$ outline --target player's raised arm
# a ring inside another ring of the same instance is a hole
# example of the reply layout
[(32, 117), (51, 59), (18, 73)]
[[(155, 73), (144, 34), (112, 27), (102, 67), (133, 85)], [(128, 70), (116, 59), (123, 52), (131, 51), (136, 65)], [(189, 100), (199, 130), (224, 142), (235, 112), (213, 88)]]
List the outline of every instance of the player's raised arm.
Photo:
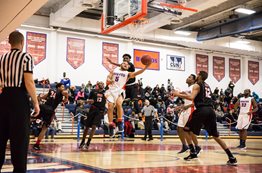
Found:
[(130, 78), (134, 78), (134, 77), (143, 73), (151, 64), (152, 63), (145, 65), (144, 68), (135, 72), (130, 72), (128, 77)]
[(120, 67), (120, 64), (113, 62), (111, 59), (107, 58), (106, 58), (109, 63), (117, 66)]

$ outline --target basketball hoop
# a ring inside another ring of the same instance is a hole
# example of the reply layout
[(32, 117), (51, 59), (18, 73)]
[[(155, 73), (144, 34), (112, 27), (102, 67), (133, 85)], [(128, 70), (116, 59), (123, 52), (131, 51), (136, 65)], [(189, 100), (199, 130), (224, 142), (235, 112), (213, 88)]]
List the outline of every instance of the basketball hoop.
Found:
[(131, 40), (138, 41), (143, 41), (144, 39), (144, 26), (149, 23), (149, 20), (146, 18), (141, 18), (137, 20), (136, 20), (130, 24), (128, 25), (129, 31), (129, 37)]

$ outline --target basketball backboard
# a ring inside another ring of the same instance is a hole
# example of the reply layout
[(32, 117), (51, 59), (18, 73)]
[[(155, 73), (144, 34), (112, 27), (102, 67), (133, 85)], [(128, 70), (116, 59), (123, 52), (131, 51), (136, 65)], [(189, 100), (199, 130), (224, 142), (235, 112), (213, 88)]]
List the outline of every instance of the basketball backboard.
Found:
[(139, 19), (147, 15), (147, 0), (105, 0), (103, 3), (103, 12), (101, 20), (101, 33), (103, 34), (107, 34), (115, 30), (123, 27), (133, 22), (134, 21)]

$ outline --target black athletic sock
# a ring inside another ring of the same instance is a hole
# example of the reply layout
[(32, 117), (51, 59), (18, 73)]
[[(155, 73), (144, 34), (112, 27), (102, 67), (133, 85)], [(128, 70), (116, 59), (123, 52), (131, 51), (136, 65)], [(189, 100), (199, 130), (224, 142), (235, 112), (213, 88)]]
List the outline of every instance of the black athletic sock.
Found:
[(225, 151), (229, 158), (230, 158), (234, 157), (229, 149), (227, 149), (229, 148), (225, 149)]
[(89, 145), (92, 139), (90, 138), (88, 138), (88, 140), (86, 144), (87, 145)]
[(192, 154), (195, 154), (195, 149), (193, 145), (194, 144), (190, 144), (189, 146), (191, 155)]
[(244, 145), (246, 145), (246, 142), (245, 144), (246, 140), (242, 140), (242, 145), (246, 146)]
[(240, 140), (240, 145), (244, 144), (243, 143), (243, 140), (241, 138)]

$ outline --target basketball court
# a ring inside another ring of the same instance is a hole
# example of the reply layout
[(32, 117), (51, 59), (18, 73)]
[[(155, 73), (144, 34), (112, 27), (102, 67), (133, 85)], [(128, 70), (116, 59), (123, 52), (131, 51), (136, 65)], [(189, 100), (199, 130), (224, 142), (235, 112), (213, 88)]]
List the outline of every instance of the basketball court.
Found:
[[(30, 153), (28, 159), (28, 172), (37, 172), (42, 173), (49, 172), (53, 173), (58, 172), (70, 172), (74, 173), (89, 172), (105, 172), (127, 173), (136, 172), (140, 173), (145, 172), (167, 172), (171, 173), (179, 172), (183, 173), (192, 172), (202, 173), (215, 172), (221, 173), (225, 172), (234, 173), (247, 173), (262, 172), (262, 150), (261, 139), (249, 139), (247, 143), (247, 149), (243, 151), (234, 147), (238, 145), (238, 139), (226, 139), (225, 141), (232, 150), (238, 160), (238, 166), (228, 166), (225, 164), (227, 160), (227, 156), (215, 142), (211, 139), (206, 140), (204, 139), (199, 140), (202, 151), (198, 159), (188, 161), (184, 161), (183, 157), (187, 156), (188, 152), (181, 154), (177, 154), (181, 147), (178, 139), (166, 139), (162, 142), (156, 138), (152, 141), (144, 142), (138, 138), (131, 142), (125, 141), (104, 142), (104, 139), (94, 139), (88, 150), (86, 149), (81, 150), (77, 149), (77, 144), (76, 140), (56, 139), (55, 142), (49, 142), (43, 143), (43, 149), (36, 153), (30, 145)], [(10, 154), (7, 154), (6, 163), (3, 168), (2, 172), (12, 172), (12, 167), (10, 158)]]

